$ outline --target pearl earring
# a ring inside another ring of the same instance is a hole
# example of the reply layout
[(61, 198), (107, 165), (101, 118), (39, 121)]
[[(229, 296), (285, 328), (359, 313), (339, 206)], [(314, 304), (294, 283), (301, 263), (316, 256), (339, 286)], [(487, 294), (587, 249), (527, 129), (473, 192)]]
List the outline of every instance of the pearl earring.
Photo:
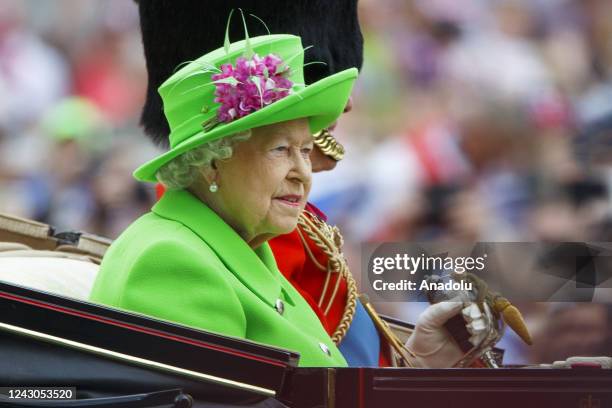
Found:
[(209, 189), (209, 191), (213, 193), (217, 192), (218, 190), (218, 186), (216, 182), (214, 181), (210, 184)]

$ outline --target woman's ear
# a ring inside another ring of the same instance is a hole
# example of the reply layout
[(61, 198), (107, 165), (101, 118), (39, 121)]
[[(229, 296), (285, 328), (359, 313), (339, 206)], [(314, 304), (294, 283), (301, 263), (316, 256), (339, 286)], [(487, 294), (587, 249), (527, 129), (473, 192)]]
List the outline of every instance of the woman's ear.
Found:
[(214, 162), (209, 166), (204, 166), (199, 169), (200, 174), (204, 180), (208, 185), (212, 184), (214, 181), (216, 184), (218, 177), (218, 172), (216, 164)]

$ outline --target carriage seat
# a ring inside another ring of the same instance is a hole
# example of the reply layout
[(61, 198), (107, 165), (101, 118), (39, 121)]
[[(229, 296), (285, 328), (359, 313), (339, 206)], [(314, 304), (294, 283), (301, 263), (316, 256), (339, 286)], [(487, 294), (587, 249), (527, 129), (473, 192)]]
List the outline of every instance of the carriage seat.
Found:
[(0, 213), (0, 281), (83, 300), (88, 298), (97, 274), (101, 260), (112, 240), (85, 233), (75, 232), (56, 232), (54, 228), (46, 224), (10, 215)]

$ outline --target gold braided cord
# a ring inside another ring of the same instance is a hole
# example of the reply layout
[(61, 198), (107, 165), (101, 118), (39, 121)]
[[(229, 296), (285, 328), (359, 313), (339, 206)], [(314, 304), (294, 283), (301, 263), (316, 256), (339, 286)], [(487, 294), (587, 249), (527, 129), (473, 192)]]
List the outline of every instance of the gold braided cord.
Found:
[(347, 267), (345, 277), (347, 284), (347, 303), (340, 323), (331, 337), (335, 344), (338, 346), (346, 334), (352, 322), (355, 313), (358, 296), (356, 283)]
[[(327, 289), (331, 278), (332, 273), (339, 273), (339, 265), (337, 262), (331, 263), (332, 258), (329, 254), (329, 249), (337, 247), (328, 240), (325, 233), (312, 222), (309, 217), (304, 217), (302, 224), (300, 224), (305, 231), (320, 249), (321, 248), (328, 257), (328, 265), (322, 269), (327, 272), (325, 281), (320, 296), (317, 306), (322, 307), (323, 302), (327, 293)], [(303, 243), (306, 247), (309, 256), (317, 266), (322, 266), (311, 251), (305, 240), (303, 240)], [(334, 294), (330, 299), (329, 305), (333, 302), (335, 295)], [(324, 315), (328, 313), (329, 308), (327, 306)], [(303, 237), (299, 228), (297, 229), (303, 239)], [(337, 278), (336, 283), (338, 284), (340, 280)], [(321, 232), (320, 234), (315, 233), (314, 231)], [(327, 231), (328, 235), (331, 232)]]
[(340, 285), (341, 279), (342, 278), (338, 277), (335, 284), (334, 288), (327, 305), (324, 311), (324, 315), (327, 315), (337, 294)]
[(327, 271), (328, 269), (319, 262), (318, 261), (312, 252), (309, 245), (308, 245), (306, 240), (303, 235), (303, 232), (298, 227), (297, 231), (304, 246), (309, 256), (318, 268), (323, 271)]
[(343, 159), (345, 152), (344, 148), (333, 136), (327, 129), (324, 129), (319, 132), (313, 135), (313, 140), (315, 145), (326, 155), (336, 161), (339, 161)]
[[(304, 211), (298, 219), (298, 223), (304, 233), (308, 235), (318, 248), (322, 250), (328, 258), (328, 278), (333, 273), (339, 273), (335, 289), (332, 294), (325, 312), (327, 314), (337, 293), (337, 288), (342, 277), (347, 283), (347, 300), (340, 323), (334, 332), (331, 337), (335, 344), (338, 346), (346, 334), (354, 317), (358, 295), (356, 284), (349, 270), (345, 260), (341, 252), (342, 242), (342, 238), (337, 228), (330, 226), (314, 215)], [(308, 255), (317, 265), (318, 263), (310, 250), (307, 250)], [(325, 291), (320, 298), (323, 299)], [(305, 246), (309, 245), (303, 241)]]
[(327, 268), (320, 264), (312, 252), (309, 245), (306, 240), (300, 228), (297, 228), (297, 231), (300, 238), (303, 246), (306, 250), (308, 256), (312, 260), (316, 267), (321, 270), (326, 272), (326, 277), (317, 305), (321, 308), (325, 296), (324, 296), (327, 291), (327, 287), (328, 287), (331, 275), (331, 271)]

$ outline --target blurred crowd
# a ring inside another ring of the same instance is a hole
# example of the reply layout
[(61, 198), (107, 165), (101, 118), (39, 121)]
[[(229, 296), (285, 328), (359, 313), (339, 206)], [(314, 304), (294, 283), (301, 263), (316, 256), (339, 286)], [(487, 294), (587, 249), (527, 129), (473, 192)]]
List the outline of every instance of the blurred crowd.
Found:
[[(601, 0), (360, 0), (360, 18), (365, 41), (365, 61), (354, 95), (354, 110), (344, 116), (334, 134), (345, 146), (348, 154), (335, 170), (315, 175), (311, 198), (344, 233), (346, 255), (358, 280), (360, 276), (360, 243), (368, 241), (612, 241), (612, 1)], [(135, 3), (127, 0), (60, 0), (52, 2), (33, 0), (0, 0), (0, 211), (50, 223), (60, 230), (83, 230), (113, 238), (155, 201), (154, 186), (138, 184), (131, 177), (131, 171), (158, 151), (137, 126), (147, 81)], [(550, 361), (574, 354), (612, 354), (612, 309), (606, 304), (569, 305), (531, 304), (523, 307), (536, 339), (557, 339), (554, 347), (523, 348), (512, 338), (504, 338), (511, 362)], [(404, 304), (379, 304), (379, 309), (414, 320), (419, 308)], [(586, 342), (579, 333), (594, 333)]]
[(154, 155), (155, 149), (138, 128), (138, 120), (143, 101), (147, 78), (139, 31), (137, 10), (133, 2), (121, 0), (99, 1), (62, 0), (57, 2), (9, 0), (1, 0), (0, 9), (0, 211), (49, 223), (59, 231), (83, 230), (115, 238), (131, 221), (150, 208), (154, 195), (150, 187), (137, 184), (131, 177), (132, 170), (142, 161)]

